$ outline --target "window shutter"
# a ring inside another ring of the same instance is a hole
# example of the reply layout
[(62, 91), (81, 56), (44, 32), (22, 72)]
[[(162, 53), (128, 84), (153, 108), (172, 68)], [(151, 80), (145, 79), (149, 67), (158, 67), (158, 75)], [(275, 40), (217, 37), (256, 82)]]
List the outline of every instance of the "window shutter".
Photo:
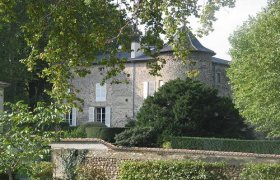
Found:
[(101, 97), (101, 101), (106, 101), (106, 85), (105, 83), (102, 87), (101, 85), (101, 93), (100, 91)]
[(155, 81), (150, 81), (148, 85), (148, 95), (151, 96), (154, 94), (155, 90)]
[(144, 99), (147, 98), (148, 94), (148, 82), (144, 82), (143, 86), (144, 84), (143, 89), (143, 95)]
[(98, 84), (97, 82), (96, 87), (96, 99), (97, 103), (99, 101), (106, 101), (106, 85), (105, 83), (102, 87), (99, 82)]
[(96, 92), (95, 90), (96, 94), (96, 101), (100, 101), (100, 95), (101, 97), (100, 92), (100, 88), (101, 88), (99, 83), (97, 83), (96, 86)]
[(95, 117), (94, 119), (95, 115), (95, 108), (93, 107), (89, 107), (89, 122), (94, 122), (94, 121)]
[(111, 125), (111, 107), (108, 107), (108, 105), (105, 109), (105, 125), (108, 127), (112, 126)]
[(77, 124), (76, 119), (77, 113), (77, 109), (76, 108), (72, 108), (72, 126), (76, 126)]

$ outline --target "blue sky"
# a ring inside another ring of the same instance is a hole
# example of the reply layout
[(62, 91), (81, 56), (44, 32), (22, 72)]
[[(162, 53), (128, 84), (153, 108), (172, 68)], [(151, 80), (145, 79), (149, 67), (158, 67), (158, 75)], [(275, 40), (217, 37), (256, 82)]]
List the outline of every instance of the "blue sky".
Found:
[(267, 4), (267, 0), (236, 0), (236, 7), (231, 9), (226, 8), (222, 9), (217, 13), (217, 17), (218, 19), (214, 24), (214, 31), (210, 33), (207, 37), (204, 37), (199, 39), (202, 44), (206, 47), (215, 51), (216, 53), (216, 57), (222, 58), (227, 60), (231, 60), (230, 56), (228, 55), (228, 51), (230, 47), (230, 45), (228, 41), (229, 36), (234, 32), (234, 30), (243, 24), (243, 22), (247, 20), (249, 16), (255, 16), (262, 8), (266, 7)]

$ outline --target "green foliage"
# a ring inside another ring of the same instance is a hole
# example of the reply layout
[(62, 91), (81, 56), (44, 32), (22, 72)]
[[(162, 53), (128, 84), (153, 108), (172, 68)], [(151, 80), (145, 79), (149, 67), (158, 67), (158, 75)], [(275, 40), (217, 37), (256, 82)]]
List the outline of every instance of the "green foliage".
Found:
[(262, 154), (280, 154), (280, 141), (276, 141), (256, 140), (247, 140), (227, 139), (209, 138), (189, 137), (174, 137), (170, 138), (172, 148), (179, 149), (184, 149), (205, 150), (221, 151), (240, 152), (259, 153)]
[(242, 170), (240, 177), (243, 180), (280, 180), (280, 165), (278, 164), (247, 164)]
[(107, 127), (104, 123), (98, 122), (89, 122), (84, 124), (83, 125), (82, 123), (81, 128), (92, 127)]
[(241, 114), (243, 116), (251, 123), (256, 126), (258, 130), (263, 132), (269, 136), (280, 137), (280, 113), (279, 109), (280, 105), (279, 97), (279, 87), (280, 81), (279, 77), (280, 73), (279, 68), (280, 61), (279, 40), (280, 32), (278, 31), (280, 19), (280, 1), (273, 2), (265, 9), (254, 18), (250, 18), (242, 27), (235, 31), (230, 40), (230, 42), (232, 47), (230, 51), (232, 58), (231, 66), (228, 73), (233, 91), (233, 95), (235, 103)]
[(99, 138), (109, 142), (114, 142), (114, 137), (115, 139), (116, 134), (118, 134), (122, 132), (128, 128), (116, 128), (100, 127), (86, 127), (85, 130), (86, 134), (88, 138)]
[(11, 105), (12, 112), (10, 113), (3, 112), (5, 113), (0, 114), (0, 126), (5, 128), (1, 134), (0, 139), (0, 171), (6, 173), (10, 176), (16, 171), (23, 171), (29, 168), (32, 162), (37, 160), (42, 159), (49, 154), (49, 150), (48, 145), (53, 141), (59, 136), (60, 132), (54, 128), (47, 131), (45, 131), (46, 127), (53, 126), (55, 127), (55, 125), (62, 121), (60, 111), (56, 106), (52, 104), (47, 106), (43, 104), (38, 104), (36, 108), (31, 112), (27, 105), (20, 102), (15, 105)]
[(32, 180), (52, 180), (53, 172), (54, 165), (50, 162), (46, 162), (42, 161), (41, 162), (37, 162), (32, 164), (30, 169), (29, 170), (29, 178)]
[(128, 119), (126, 124), (125, 125), (126, 128), (132, 128), (136, 126), (136, 120), (134, 119)]
[(200, 82), (192, 80), (187, 78), (186, 80), (181, 80), (179, 79), (170, 81), (160, 88), (154, 95), (147, 98), (143, 104), (137, 115), (137, 126), (144, 127), (148, 126), (154, 128), (160, 138), (167, 136), (201, 136), (212, 137), (243, 138), (251, 136), (248, 126), (243, 121), (230, 99), (217, 96), (217, 91)]
[(215, 179), (216, 180), (224, 180), (229, 178), (225, 174), (225, 170), (226, 166), (222, 163), (207, 163), (203, 162), (181, 161), (154, 161), (132, 162), (126, 161), (121, 164), (120, 168), (120, 172), (119, 179), (122, 180), (147, 180), (145, 179), (154, 180), (159, 180), (182, 179), (205, 180)]
[[(38, 77), (43, 78), (53, 86), (49, 93), (55, 100), (61, 102), (66, 99), (72, 101), (77, 98), (71, 94), (67, 93), (67, 89), (70, 87), (69, 80), (75, 75), (85, 76), (89, 72), (85, 67), (89, 66), (94, 62), (99, 63), (108, 67), (108, 72), (105, 78), (108, 79), (118, 75), (124, 68), (124, 64), (125, 60), (116, 58), (115, 54), (118, 52), (126, 52), (130, 51), (130, 42), (138, 36), (145, 49), (146, 54), (156, 57), (160, 49), (164, 46), (164, 41), (159, 37), (164, 34), (168, 41), (173, 45), (177, 55), (181, 57), (186, 56), (187, 48), (187, 43), (186, 33), (178, 30), (184, 25), (190, 29), (189, 18), (194, 17), (200, 19), (203, 26), (199, 34), (204, 34), (212, 29), (212, 22), (215, 21), (215, 12), (222, 7), (233, 7), (235, 0), (230, 0), (214, 1), (208, 0), (203, 3), (185, 0), (181, 1), (166, 0), (138, 1), (132, 1), (129, 3), (125, 1), (99, 0), (76, 0), (60, 1), (30, 0), (0, 0), (0, 27), (4, 29), (4, 24), (17, 24), (18, 33), (22, 33), (21, 38), (28, 48), (27, 55), (22, 53), (24, 61), (30, 71), (36, 72), (38, 64), (43, 64), (38, 73)], [(155, 59), (151, 66), (155, 71), (151, 74), (156, 74), (161, 67), (159, 63), (159, 59)], [(108, 60), (101, 60), (95, 57), (101, 53), (109, 53)], [(136, 33), (137, 29), (140, 25), (145, 27), (145, 33)], [(158, 51), (152, 52), (148, 47), (152, 45), (156, 45)], [(6, 37), (18, 37), (13, 34)], [(120, 50), (118, 45), (123, 46)], [(114, 82), (119, 80), (111, 79)], [(175, 35), (180, 38), (174, 38)]]
[(76, 171), (77, 176), (77, 180), (109, 180), (109, 179), (103, 169), (99, 169), (89, 164), (85, 164), (87, 165), (82, 165), (78, 166), (77, 170)]
[[(27, 67), (20, 61), (29, 56), (31, 49), (28, 45), (24, 38), (24, 33), (21, 28), (23, 23), (27, 22), (26, 8), (24, 10), (25, 2), (21, 0), (22, 1), (17, 1), (12, 9), (14, 12), (14, 18), (17, 18), (17, 21), (5, 22), (0, 22), (0, 37), (1, 41), (0, 50), (0, 64), (1, 68), (0, 75), (0, 81), (8, 82), (10, 85), (5, 90), (5, 101), (14, 103), (20, 100), (24, 100), (24, 102), (28, 103), (32, 107), (34, 107), (38, 101), (42, 101), (49, 102), (49, 97), (44, 91), (44, 89), (50, 89), (50, 84), (45, 81), (47, 80), (38, 76), (38, 74), (46, 64), (42, 62), (37, 62), (33, 72), (28, 72)], [(4, 5), (5, 6), (12, 5), (11, 0)], [(1, 6), (2, 11), (3, 10), (3, 6)]]
[(152, 147), (156, 145), (157, 137), (156, 133), (155, 132), (152, 128), (148, 127), (137, 127), (126, 130), (115, 136), (116, 144), (121, 146), (138, 147)]
[(80, 127), (76, 127), (78, 128), (71, 129), (67, 131), (64, 132), (64, 138), (85, 138), (87, 137), (87, 133), (86, 135), (84, 128)]
[[(115, 58), (116, 53), (130, 51), (130, 42), (135, 39), (135, 32), (138, 25), (144, 25), (146, 34), (140, 35), (141, 43), (147, 47), (155, 44), (158, 50), (164, 45), (160, 37), (164, 33), (178, 52), (188, 52), (181, 49), (186, 49), (183, 41), (173, 42), (175, 34), (185, 40), (186, 33), (176, 30), (183, 25), (188, 26), (188, 18), (194, 15), (202, 20), (206, 30), (210, 30), (215, 19), (215, 12), (220, 8), (226, 6), (230, 7), (234, 6), (234, 0), (213, 1), (207, 0), (201, 8), (197, 1), (187, 1), (159, 0), (130, 2), (121, 1), (103, 0), (78, 0), (56, 1), (34, 0), (0, 0), (0, 36), (5, 37), (1, 44), (0, 62), (2, 66), (10, 65), (3, 71), (5, 76), (13, 76), (8, 82), (12, 82), (10, 98), (14, 102), (20, 99), (26, 100), (34, 111), (29, 111), (27, 106), (18, 106), (11, 115), (1, 116), (1, 124), (8, 129), (0, 139), (0, 165), (1, 169), (9, 172), (26, 167), (26, 163), (41, 156), (46, 146), (57, 132), (48, 125), (55, 125), (62, 119), (58, 114), (63, 114), (69, 106), (68, 102), (79, 102), (74, 93), (68, 93), (71, 80), (75, 75), (84, 76), (90, 72), (87, 68), (94, 62), (109, 67), (105, 80), (117, 76), (125, 67), (123, 63), (127, 60)], [(57, 103), (48, 107), (36, 106), (36, 102), (40, 100), (53, 102)], [(101, 53), (108, 54), (108, 58), (100, 60), (96, 57)], [(19, 62), (21, 60), (32, 74), (28, 73)], [(146, 48), (147, 54), (156, 56), (158, 52), (152, 53)], [(153, 67), (158, 70), (159, 65), (156, 61)], [(57, 113), (59, 107), (64, 110)], [(15, 94), (20, 96), (12, 99)], [(119, 82), (112, 78), (112, 82)], [(19, 72), (18, 78), (15, 76)]]

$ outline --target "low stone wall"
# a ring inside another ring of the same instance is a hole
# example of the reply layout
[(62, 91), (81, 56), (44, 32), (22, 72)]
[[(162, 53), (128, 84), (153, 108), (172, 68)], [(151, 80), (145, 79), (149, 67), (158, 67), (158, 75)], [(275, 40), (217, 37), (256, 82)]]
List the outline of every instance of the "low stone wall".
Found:
[[(199, 160), (209, 162), (225, 162), (227, 163), (238, 172), (239, 167), (246, 163), (252, 162), (253, 163), (280, 163), (280, 155), (247, 153), (231, 152), (209, 151), (196, 150), (178, 149), (145, 148), (136, 148), (118, 147), (99, 139), (86, 138), (84, 139), (65, 139), (58, 143), (51, 144), (52, 150), (52, 159), (55, 165), (54, 176), (58, 178), (64, 179), (65, 170), (62, 166), (63, 159), (68, 157), (64, 155), (68, 153), (66, 152), (72, 151), (77, 154), (82, 151), (86, 152), (83, 158), (82, 163), (89, 164), (99, 169), (102, 169), (109, 175), (110, 179), (116, 179), (118, 175), (118, 167), (121, 162), (129, 160), (137, 161), (152, 160)], [(233, 175), (233, 176), (237, 177), (237, 175)]]

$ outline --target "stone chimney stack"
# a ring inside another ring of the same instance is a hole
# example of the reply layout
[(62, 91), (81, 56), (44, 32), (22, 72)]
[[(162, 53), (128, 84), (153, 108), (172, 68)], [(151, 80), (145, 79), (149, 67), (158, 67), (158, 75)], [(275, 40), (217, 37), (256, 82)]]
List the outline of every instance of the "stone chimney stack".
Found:
[(143, 52), (142, 52), (140, 43), (136, 42), (132, 42), (131, 45), (131, 58), (135, 58), (143, 54)]

